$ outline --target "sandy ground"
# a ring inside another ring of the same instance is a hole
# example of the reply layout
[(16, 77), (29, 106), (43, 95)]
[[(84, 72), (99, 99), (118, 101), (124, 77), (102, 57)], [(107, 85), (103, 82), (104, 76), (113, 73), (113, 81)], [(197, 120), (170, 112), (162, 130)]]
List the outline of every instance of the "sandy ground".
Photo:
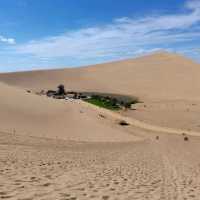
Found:
[(100, 116), (101, 112), (102, 111), (94, 109), (90, 106), (78, 101), (73, 101), (57, 100), (43, 96), (28, 93), (23, 90), (8, 86), (0, 83), (1, 92), (0, 95), (0, 120), (1, 122), (0, 131), (8, 133), (19, 134), (26, 136), (44, 137), (54, 139), (59, 139), (80, 141), (101, 142), (124, 142), (137, 140), (137, 138), (129, 134), (127, 134), (122, 130), (114, 119), (109, 120)]
[(24, 137), (5, 134), (0, 134), (0, 199), (41, 200), (76, 200), (101, 199), (105, 200), (109, 199), (130, 200), (134, 199), (143, 200), (149, 199), (153, 200), (176, 199), (194, 199), (198, 200), (200, 196), (200, 150), (199, 152), (200, 139), (190, 137), (188, 141), (184, 141), (182, 136), (161, 134), (159, 140), (155, 140), (155, 135), (148, 133), (146, 139), (140, 142), (128, 143), (89, 143), (67, 142), (52, 140)]
[[(5, 74), (0, 74), (0, 178), (0, 199), (23, 200), (86, 200), (90, 199), (109, 200), (183, 200), (200, 200), (200, 137), (195, 137), (200, 135), (200, 92), (199, 65), (181, 56), (167, 53), (158, 53), (140, 58), (82, 68)], [(145, 102), (135, 105), (135, 110), (125, 112), (113, 112), (79, 101), (67, 101), (51, 99), (26, 92), (27, 88), (35, 91), (42, 89), (52, 89), (61, 83), (65, 84), (67, 89), (108, 92), (135, 95)], [(119, 126), (119, 120), (126, 120), (130, 125), (126, 127)], [(185, 141), (183, 133), (187, 135), (190, 141)]]
[(163, 127), (167, 127), (177, 129), (185, 130), (189, 132), (193, 131), (200, 132), (200, 118), (199, 120), (200, 112), (200, 101), (175, 100), (166, 101), (168, 100), (164, 101), (146, 101), (143, 103), (138, 104), (134, 106), (134, 110), (127, 110), (126, 112), (122, 112), (123, 115), (134, 119), (137, 119), (145, 123)]

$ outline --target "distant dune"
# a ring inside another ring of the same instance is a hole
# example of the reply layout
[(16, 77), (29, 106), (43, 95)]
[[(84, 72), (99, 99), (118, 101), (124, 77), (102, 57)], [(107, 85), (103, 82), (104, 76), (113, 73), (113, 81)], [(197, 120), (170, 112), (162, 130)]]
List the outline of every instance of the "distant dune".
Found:
[(162, 52), (134, 59), (102, 64), (87, 67), (52, 70), (46, 70), (14, 73), (0, 74), (0, 81), (7, 83), (7, 84), (25, 88), (37, 90), (44, 89), (52, 89), (61, 83), (65, 84), (66, 88), (87, 91), (95, 91), (119, 93), (136, 95), (144, 99), (173, 99), (171, 100), (177, 99), (200, 100), (200, 80), (199, 76), (200, 70), (200, 65), (191, 60), (179, 55), (165, 52)]

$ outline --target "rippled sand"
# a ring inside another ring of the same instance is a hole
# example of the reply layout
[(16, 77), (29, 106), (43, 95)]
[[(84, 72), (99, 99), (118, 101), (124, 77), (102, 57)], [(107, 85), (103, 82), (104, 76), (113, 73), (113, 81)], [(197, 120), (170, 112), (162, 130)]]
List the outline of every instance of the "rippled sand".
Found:
[(194, 199), (198, 200), (200, 196), (200, 139), (190, 136), (188, 141), (184, 141), (183, 136), (167, 135), (162, 134), (158, 140), (155, 139), (155, 135), (148, 133), (148, 137), (142, 141), (130, 143), (88, 143), (68, 142), (53, 140), (41, 139), (17, 136), (12, 136), (5, 134), (1, 134), (0, 151), (0, 199), (11, 199), (30, 200), (34, 199), (59, 200), (79, 200), (97, 199), (128, 200), (136, 199), (140, 200), (147, 199), (155, 200), (162, 199)]

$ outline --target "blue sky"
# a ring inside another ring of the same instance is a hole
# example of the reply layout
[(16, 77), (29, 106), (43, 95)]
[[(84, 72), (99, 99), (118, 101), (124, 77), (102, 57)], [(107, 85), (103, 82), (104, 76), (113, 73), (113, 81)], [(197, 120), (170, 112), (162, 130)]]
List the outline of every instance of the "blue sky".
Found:
[(133, 0), (63, 0), (0, 0), (0, 72), (15, 71), (61, 67), (69, 67), (86, 65), (134, 57), (160, 50), (182, 53), (200, 62), (200, 0)]

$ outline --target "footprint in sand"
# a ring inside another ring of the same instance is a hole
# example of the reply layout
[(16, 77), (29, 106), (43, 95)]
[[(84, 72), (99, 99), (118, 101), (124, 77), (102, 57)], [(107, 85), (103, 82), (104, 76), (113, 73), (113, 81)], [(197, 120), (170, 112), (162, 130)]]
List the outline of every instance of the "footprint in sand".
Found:
[(103, 195), (105, 196), (102, 196), (102, 198), (103, 200), (107, 200), (111, 197), (107, 195)]
[(46, 187), (50, 186), (52, 184), (50, 183), (44, 183), (43, 186)]

